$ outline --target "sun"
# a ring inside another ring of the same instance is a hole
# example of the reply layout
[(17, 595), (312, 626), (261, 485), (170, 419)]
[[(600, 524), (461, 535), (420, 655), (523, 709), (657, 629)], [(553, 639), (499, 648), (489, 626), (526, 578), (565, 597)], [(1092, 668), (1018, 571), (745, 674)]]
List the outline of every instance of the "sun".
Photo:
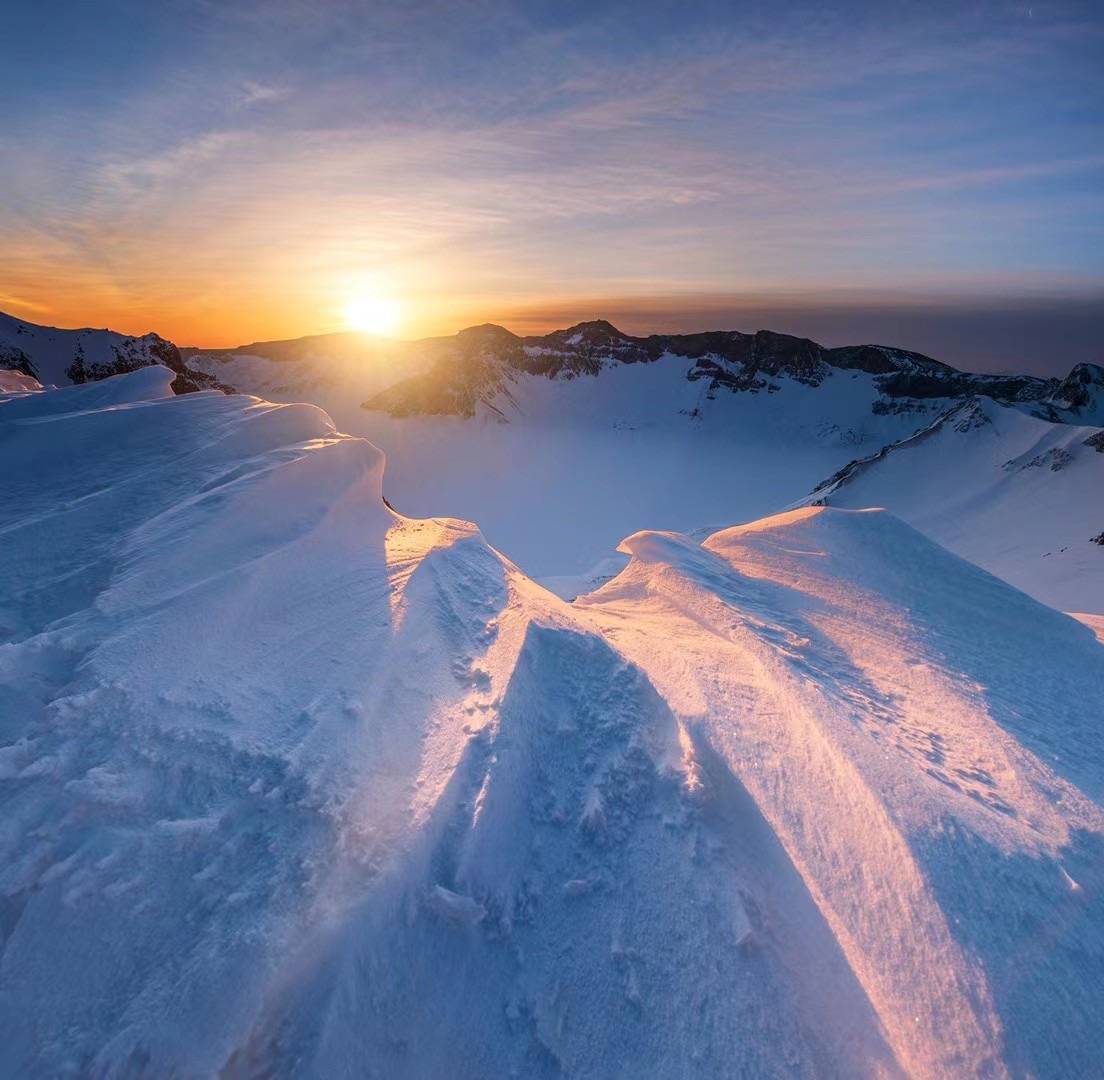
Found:
[(344, 304), (342, 311), (344, 320), (348, 328), (355, 331), (379, 335), (393, 334), (400, 325), (402, 313), (400, 303), (393, 298), (375, 294), (365, 294), (352, 297)]

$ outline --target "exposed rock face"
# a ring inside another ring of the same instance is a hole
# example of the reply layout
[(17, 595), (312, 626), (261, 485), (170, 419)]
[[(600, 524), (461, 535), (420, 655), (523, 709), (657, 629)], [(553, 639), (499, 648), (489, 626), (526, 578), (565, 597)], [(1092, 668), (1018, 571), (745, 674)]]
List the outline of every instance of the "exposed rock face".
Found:
[(817, 387), (835, 371), (856, 371), (874, 375), (880, 396), (873, 406), (875, 411), (888, 412), (915, 409), (917, 402), (935, 398), (966, 398), (981, 394), (1005, 401), (1040, 401), (1057, 390), (1058, 382), (1025, 376), (980, 375), (961, 372), (922, 354), (876, 344), (826, 348), (812, 340), (764, 330), (752, 334), (730, 331), (638, 337), (625, 334), (605, 320), (582, 323), (541, 336), (520, 337), (493, 323), (471, 328), (440, 342), (441, 356), (431, 369), (401, 382), (363, 403), (365, 408), (387, 411), (393, 415), (436, 414), (473, 415), (480, 403), (501, 414), (499, 394), (507, 390), (519, 373), (562, 379), (596, 375), (605, 367), (635, 363), (684, 362), (689, 381), (706, 380), (709, 398), (721, 391), (772, 392), (780, 389), (779, 378)]
[(34, 379), (38, 380), (38, 373), (33, 363), (23, 350), (13, 345), (0, 343), (0, 369), (18, 371)]
[(880, 389), (887, 397), (920, 399), (981, 394), (1005, 401), (1036, 401), (1054, 385), (1053, 380), (1046, 380), (1030, 376), (1010, 376), (964, 373), (948, 367), (942, 372), (895, 372), (879, 380)]
[(234, 392), (233, 388), (223, 384), (209, 374), (189, 369), (182, 359), (177, 346), (152, 332), (139, 339), (127, 339), (120, 345), (113, 346), (114, 360), (109, 362), (87, 362), (80, 344), (73, 362), (64, 372), (73, 384), (80, 384), (130, 372), (154, 363), (160, 363), (177, 373), (171, 387), (177, 395), (215, 388), (224, 392)]
[(1068, 466), (1073, 460), (1073, 455), (1070, 451), (1060, 447), (1053, 447), (1046, 451), (1027, 458), (1023, 457), (1010, 460), (1004, 464), (1003, 469), (1017, 471), (1032, 468), (1048, 468), (1052, 471), (1057, 472)]

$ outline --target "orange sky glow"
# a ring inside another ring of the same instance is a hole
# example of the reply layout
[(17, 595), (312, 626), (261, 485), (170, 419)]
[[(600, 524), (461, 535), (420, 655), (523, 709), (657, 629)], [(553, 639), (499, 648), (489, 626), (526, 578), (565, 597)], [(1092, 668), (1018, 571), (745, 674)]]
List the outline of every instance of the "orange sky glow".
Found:
[[(0, 310), (40, 323), (159, 333), (180, 345), (220, 347), (379, 325), (403, 339), (446, 333), (490, 320), (530, 334), (601, 316), (631, 332), (763, 327), (834, 340), (888, 340), (960, 363), (1045, 363), (1048, 352), (1019, 350), (1034, 303), (1073, 304), (1037, 335), (1042, 349), (1078, 322), (1085, 342), (1061, 360), (1094, 359), (1100, 329), (1078, 313), (1104, 289), (1099, 232), (1103, 168), (1098, 120), (1082, 103), (1098, 98), (1102, 68), (1078, 12), (1020, 12), (995, 21), (982, 9), (913, 7), (887, 36), (881, 10), (748, 8), (734, 33), (718, 33), (732, 12), (634, 4), (631, 19), (585, 4), (566, 21), (557, 4), (544, 13), (478, 5), (347, 5), (251, 3), (122, 6), (75, 6), (64, 21), (33, 4), (0, 24), (11, 41), (49, 40), (49, 50), (19, 50), (8, 73), (13, 98), (0, 130), (5, 175), (0, 210)], [(1006, 314), (977, 332), (1004, 334), (992, 357), (953, 346), (968, 304)], [(926, 305), (945, 329), (930, 334), (913, 316)], [(142, 51), (130, 45), (138, 23), (146, 34)]]

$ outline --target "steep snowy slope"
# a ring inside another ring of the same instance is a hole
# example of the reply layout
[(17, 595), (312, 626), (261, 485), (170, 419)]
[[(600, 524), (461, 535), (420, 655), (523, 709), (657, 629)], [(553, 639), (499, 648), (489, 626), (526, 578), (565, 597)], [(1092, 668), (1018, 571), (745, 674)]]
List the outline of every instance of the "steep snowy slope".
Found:
[(973, 399), (948, 412), (920, 434), (849, 465), (814, 490), (808, 501), (846, 507), (885, 506), (936, 540), (1058, 609), (1104, 613), (1104, 469), (1104, 429), (1052, 423), (987, 399)]
[[(0, 1070), (4, 1075), (230, 1073), (339, 1075), (546, 1074), (565, 1054), (608, 1074), (618, 1059), (685, 1050), (684, 1033), (662, 1052), (655, 1037), (629, 1049), (641, 1021), (628, 1003), (634, 960), (610, 958), (612, 934), (633, 909), (593, 902), (585, 893), (626, 888), (648, 909), (647, 877), (658, 860), (682, 864), (682, 844), (659, 825), (658, 807), (679, 801), (677, 779), (666, 778), (674, 725), (652, 689), (554, 599), (534, 588), (464, 523), (399, 519), (379, 499), (383, 456), (366, 442), (337, 435), (320, 410), (213, 394), (167, 397), (170, 373), (156, 367), (96, 384), (0, 402), (0, 444), (15, 478), (0, 507), (7, 559), (0, 571), (4, 610), (0, 887), (4, 912), (0, 983)], [(604, 819), (579, 827), (587, 802), (610, 798)], [(770, 1063), (778, 1048), (754, 1046), (745, 1057)], [(585, 991), (590, 1018), (568, 1000)]]
[(110, 331), (85, 328), (69, 330), (37, 325), (0, 312), (0, 371), (11, 370), (22, 372), (43, 384), (61, 386), (100, 379), (151, 365), (164, 365), (175, 372), (174, 390), (178, 393), (186, 393), (201, 389), (229, 389), (214, 378), (187, 367), (175, 345), (154, 333), (134, 337)]
[(694, 542), (667, 534), (630, 537), (631, 566), (605, 589), (570, 607), (533, 584), (462, 521), (401, 518), (382, 503), (383, 455), (367, 442), (339, 434), (320, 409), (207, 392), (172, 398), (168, 370), (148, 368), (90, 385), (0, 397), (0, 450), (8, 470), (0, 511), (0, 1075), (465, 1077), (1089, 1075), (1104, 976), (1101, 899), (1104, 652), (1088, 628), (1044, 608), (883, 515), (810, 510)]

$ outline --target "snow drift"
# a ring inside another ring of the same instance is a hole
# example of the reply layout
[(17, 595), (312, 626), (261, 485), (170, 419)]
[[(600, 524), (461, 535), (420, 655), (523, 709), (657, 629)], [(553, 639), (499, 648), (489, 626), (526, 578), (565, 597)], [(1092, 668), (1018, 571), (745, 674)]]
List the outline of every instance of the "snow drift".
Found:
[(810, 508), (695, 540), (674, 533), (637, 533), (624, 542), (630, 565), (604, 588), (569, 606), (537, 586), (463, 521), (401, 517), (382, 502), (383, 455), (368, 442), (340, 434), (320, 409), (208, 392), (172, 397), (172, 373), (156, 366), (81, 387), (0, 396), (0, 443), (10, 478), (0, 500), (0, 743), (0, 1071), (6, 1075), (613, 1076), (1087, 1075), (1096, 1067), (1096, 1025), (1104, 1005), (1104, 912), (1101, 908), (1104, 651), (1092, 632), (948, 553), (888, 514)]

